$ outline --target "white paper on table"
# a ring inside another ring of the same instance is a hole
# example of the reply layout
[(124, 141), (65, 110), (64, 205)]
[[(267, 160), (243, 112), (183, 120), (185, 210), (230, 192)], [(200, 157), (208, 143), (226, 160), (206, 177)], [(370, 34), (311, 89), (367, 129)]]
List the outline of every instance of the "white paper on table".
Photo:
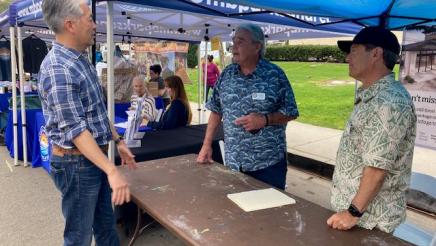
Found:
[(138, 140), (140, 140), (144, 137), (145, 133), (146, 132), (138, 132), (134, 134), (133, 139)]
[(128, 147), (131, 148), (136, 148), (141, 147), (141, 140), (137, 140), (131, 139), (133, 140), (126, 140), (128, 139), (125, 140)]
[(133, 110), (128, 110), (130, 111), (125, 111), (128, 116), (134, 116), (135, 111)]
[(114, 124), (114, 126), (120, 128), (125, 128), (123, 129), (127, 128), (128, 122), (126, 121), (124, 122), (122, 122)]
[(269, 189), (255, 190), (237, 193), (229, 194), (226, 196), (246, 212), (254, 211), (264, 209), (278, 207), (286, 205), (295, 204), (296, 202), (294, 199), (279, 191), (270, 187)]

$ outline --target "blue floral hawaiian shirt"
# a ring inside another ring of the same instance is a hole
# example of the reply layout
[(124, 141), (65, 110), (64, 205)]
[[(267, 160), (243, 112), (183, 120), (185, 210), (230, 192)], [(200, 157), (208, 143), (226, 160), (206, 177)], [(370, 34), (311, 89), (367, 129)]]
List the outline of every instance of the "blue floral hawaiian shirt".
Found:
[(246, 171), (254, 171), (268, 167), (277, 163), (285, 158), (286, 152), (286, 138), (285, 133), (286, 125), (275, 125), (265, 127), (258, 132), (253, 134), (244, 130), (241, 126), (237, 126), (234, 122), (239, 117), (253, 113), (259, 113), (264, 114), (276, 112), (280, 112), (284, 115), (297, 117), (299, 115), (293, 92), (290, 84), (283, 70), (276, 65), (269, 62), (263, 59), (260, 59), (253, 73), (246, 76), (241, 73), (239, 65), (235, 63), (226, 67), (222, 73), (215, 86), (211, 99), (207, 104), (207, 108), (212, 111), (222, 115), (223, 120), (225, 147), (225, 158), (226, 162), (232, 169)]

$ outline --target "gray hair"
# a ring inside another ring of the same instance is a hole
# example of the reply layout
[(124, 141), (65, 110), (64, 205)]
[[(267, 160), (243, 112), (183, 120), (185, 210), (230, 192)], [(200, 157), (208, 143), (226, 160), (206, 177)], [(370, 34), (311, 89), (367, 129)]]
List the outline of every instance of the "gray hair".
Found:
[(383, 60), (385, 65), (389, 70), (393, 70), (393, 69), (395, 65), (398, 61), (399, 60), (399, 56), (393, 52), (389, 50), (385, 49), (383, 49)]
[[(392, 71), (395, 65), (398, 61), (400, 56), (391, 51), (386, 49), (383, 49), (383, 62), (386, 67), (390, 70)], [(364, 44), (366, 51), (372, 50), (373, 49), (377, 47), (377, 46), (370, 44)]]
[(264, 58), (265, 54), (265, 36), (261, 28), (257, 25), (249, 23), (245, 23), (240, 25), (236, 28), (235, 33), (242, 30), (248, 31), (251, 35), (252, 42), (261, 44), (261, 48), (259, 52), (259, 56), (260, 58)]
[(83, 15), (83, 12), (79, 5), (86, 2), (83, 0), (43, 0), (42, 6), (42, 10), (43, 16), (45, 22), (54, 33), (61, 33), (63, 30), (63, 24), (64, 20), (68, 17), (79, 17)]

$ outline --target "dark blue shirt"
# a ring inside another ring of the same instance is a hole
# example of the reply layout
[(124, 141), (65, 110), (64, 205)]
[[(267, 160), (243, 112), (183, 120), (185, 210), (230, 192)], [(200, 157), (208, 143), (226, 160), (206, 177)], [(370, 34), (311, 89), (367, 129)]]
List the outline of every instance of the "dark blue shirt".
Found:
[(181, 100), (177, 99), (176, 99), (171, 102), (171, 103), (168, 109), (164, 114), (162, 118), (159, 122), (150, 122), (149, 121), (148, 126), (154, 129), (171, 129), (188, 125), (188, 110)]

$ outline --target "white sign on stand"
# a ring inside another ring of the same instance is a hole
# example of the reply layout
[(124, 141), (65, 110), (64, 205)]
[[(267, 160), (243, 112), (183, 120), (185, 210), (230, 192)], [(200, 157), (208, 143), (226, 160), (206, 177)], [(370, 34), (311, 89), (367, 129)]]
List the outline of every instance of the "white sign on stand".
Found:
[(134, 113), (128, 112), (128, 116), (127, 127), (125, 133), (124, 138), (128, 147), (141, 147), (141, 140), (144, 135), (144, 133), (139, 133), (139, 128), (142, 122), (142, 113), (141, 115), (142, 107), (142, 103), (143, 99), (138, 97), (137, 101), (137, 105), (136, 110), (132, 112)]

